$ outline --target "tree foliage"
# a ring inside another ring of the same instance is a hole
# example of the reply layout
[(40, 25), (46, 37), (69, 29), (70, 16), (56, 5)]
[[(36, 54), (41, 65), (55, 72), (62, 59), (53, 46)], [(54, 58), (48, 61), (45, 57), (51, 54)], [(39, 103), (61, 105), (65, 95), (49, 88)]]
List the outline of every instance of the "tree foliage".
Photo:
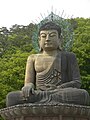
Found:
[(27, 57), (31, 54), (36, 52), (35, 51), (32, 44), (32, 33), (35, 25), (31, 24), (27, 26), (14, 25), (10, 30), (7, 30), (7, 28), (1, 28), (0, 31), (0, 108), (6, 107), (5, 106), (5, 102), (6, 96), (8, 93), (8, 92), (16, 90), (20, 90), (23, 85), (24, 81), (25, 69)]
[(86, 18), (88, 19), (80, 18), (76, 18), (75, 20), (77, 23), (77, 29), (76, 27), (74, 31), (75, 33), (75, 39), (73, 47), (73, 51), (76, 53), (78, 60), (80, 70), (82, 83), (82, 88), (86, 89), (90, 94), (90, 19)]

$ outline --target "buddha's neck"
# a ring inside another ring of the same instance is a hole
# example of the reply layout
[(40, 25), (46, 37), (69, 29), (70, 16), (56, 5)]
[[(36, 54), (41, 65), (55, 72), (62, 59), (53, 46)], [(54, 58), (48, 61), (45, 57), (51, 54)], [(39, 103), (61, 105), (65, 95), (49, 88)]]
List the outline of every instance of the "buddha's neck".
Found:
[(58, 52), (58, 50), (53, 50), (51, 51), (43, 51), (43, 55), (54, 56), (56, 56)]

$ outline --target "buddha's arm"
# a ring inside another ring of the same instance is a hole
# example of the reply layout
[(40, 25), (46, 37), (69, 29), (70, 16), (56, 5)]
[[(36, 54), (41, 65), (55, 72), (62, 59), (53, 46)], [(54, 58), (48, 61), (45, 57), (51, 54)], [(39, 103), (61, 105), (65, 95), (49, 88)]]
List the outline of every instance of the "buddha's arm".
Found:
[(35, 93), (34, 92), (35, 84), (34, 86), (35, 80), (35, 76), (34, 63), (34, 55), (32, 55), (28, 57), (26, 67), (25, 81), (24, 87), (22, 89), (23, 97), (27, 98), (31, 95)]
[(73, 81), (72, 81), (64, 83), (58, 87), (60, 88), (64, 88), (71, 87), (76, 88), (80, 88), (81, 84), (81, 82), (77, 80)]
[(35, 55), (32, 55), (28, 57), (26, 67), (25, 80), (25, 85), (24, 83), (25, 86), (30, 84), (32, 84), (30, 83), (35, 84), (35, 75), (34, 62), (35, 61), (34, 58)]
[[(70, 87), (80, 88), (81, 84), (80, 78), (80, 74), (78, 65), (75, 54), (74, 53), (70, 53), (68, 56), (68, 66), (70, 67), (69, 70), (70, 68), (69, 72), (71, 73), (68, 73), (69, 78), (71, 78), (69, 81), (69, 82), (64, 83), (59, 87), (63, 88)], [(70, 76), (71, 74), (71, 77)]]

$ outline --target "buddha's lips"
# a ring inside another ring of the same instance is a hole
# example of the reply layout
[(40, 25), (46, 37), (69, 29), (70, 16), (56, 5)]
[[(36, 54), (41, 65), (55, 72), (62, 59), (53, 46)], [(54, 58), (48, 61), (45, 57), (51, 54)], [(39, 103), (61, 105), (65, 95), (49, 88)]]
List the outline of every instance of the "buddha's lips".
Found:
[(53, 43), (49, 42), (45, 42), (45, 45), (51, 45)]

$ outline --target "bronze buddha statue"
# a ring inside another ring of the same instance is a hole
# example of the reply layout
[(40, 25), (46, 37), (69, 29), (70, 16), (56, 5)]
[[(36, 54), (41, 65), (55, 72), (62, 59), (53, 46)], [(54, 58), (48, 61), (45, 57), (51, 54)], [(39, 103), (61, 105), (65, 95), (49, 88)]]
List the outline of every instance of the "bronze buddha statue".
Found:
[(19, 104), (30, 103), (35, 103), (39, 104), (46, 103), (66, 103), (73, 104), (88, 105), (90, 101), (89, 95), (87, 91), (83, 89), (80, 89), (81, 83), (80, 79), (80, 75), (78, 66), (75, 54), (71, 52), (67, 52), (60, 50), (59, 46), (61, 43), (60, 35), (61, 33), (61, 27), (52, 22), (48, 22), (41, 26), (41, 27), (39, 31), (39, 39), (40, 53), (30, 55), (27, 60), (26, 71), (25, 78), (25, 82), (24, 86), (21, 91), (10, 92), (7, 96), (6, 100), (7, 102), (7, 106), (11, 106)]

